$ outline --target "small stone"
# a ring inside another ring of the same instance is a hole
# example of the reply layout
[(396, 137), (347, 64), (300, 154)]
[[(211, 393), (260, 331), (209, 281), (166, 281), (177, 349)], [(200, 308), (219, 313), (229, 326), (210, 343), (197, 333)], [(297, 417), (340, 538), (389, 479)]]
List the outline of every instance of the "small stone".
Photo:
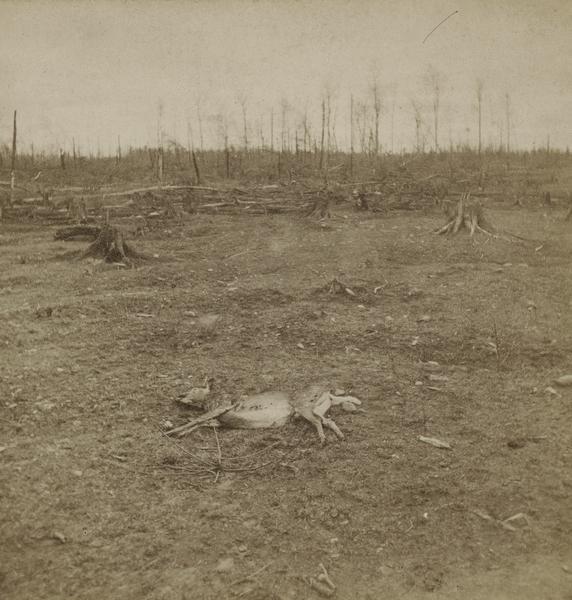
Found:
[(228, 573), (234, 569), (234, 558), (223, 558), (225, 559), (220, 559), (215, 568), (217, 573)]
[(559, 386), (563, 387), (572, 386), (572, 375), (564, 375), (555, 380), (554, 383)]
[(77, 477), (82, 477), (83, 473), (81, 470), (73, 470), (71, 471), (72, 475), (73, 475)]
[(381, 575), (386, 577), (391, 575), (393, 573), (393, 569), (385, 565), (383, 565), (378, 568), (378, 571)]
[(59, 541), (63, 544), (66, 543), (66, 538), (62, 533), (58, 531), (54, 531), (52, 535), (53, 538)]
[(440, 375), (430, 374), (429, 376), (429, 380), (435, 382), (445, 382), (450, 381), (448, 377), (444, 375)]
[(248, 549), (246, 545), (243, 544), (238, 546), (238, 551), (241, 553), (246, 553)]
[(441, 370), (441, 366), (438, 362), (434, 361), (428, 361), (426, 362), (422, 362), (421, 365), (424, 370), (431, 371), (437, 371)]
[(430, 315), (423, 315), (416, 320), (419, 322), (428, 322), (432, 320)]
[(415, 384), (415, 386), (419, 386), (417, 387), (423, 386), (423, 382), (421, 381), (416, 381)]
[(301, 349), (304, 349), (305, 347), (303, 343), (300, 342), (296, 344), (297, 347)]

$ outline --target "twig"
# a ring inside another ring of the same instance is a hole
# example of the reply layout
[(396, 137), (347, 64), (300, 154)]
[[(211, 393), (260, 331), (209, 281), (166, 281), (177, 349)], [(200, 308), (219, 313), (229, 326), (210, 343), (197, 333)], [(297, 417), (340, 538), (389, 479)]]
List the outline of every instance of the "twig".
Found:
[(227, 467), (226, 466), (225, 471), (232, 472), (251, 472), (265, 467), (276, 463), (278, 461), (271, 461), (258, 465), (250, 467), (240, 468), (236, 467)]
[(162, 435), (168, 438), (180, 451), (189, 456), (198, 462), (206, 466), (210, 467), (211, 465), (210, 459), (204, 458), (192, 453), (180, 444), (168, 437), (166, 433), (162, 431)]
[(220, 444), (216, 427), (213, 427), (213, 431), (214, 433), (217, 446), (217, 464), (220, 469), (222, 469), (222, 453)]
[(319, 581), (323, 581), (334, 590), (337, 588), (331, 579), (328, 572), (323, 564), (324, 563), (319, 563), (319, 566), (322, 572), (322, 573), (318, 578)]
[(254, 572), (230, 583), (229, 588), (253, 579), (272, 565), (272, 562), (269, 562)]
[(167, 435), (179, 434), (179, 438), (186, 431), (195, 427), (210, 420), (214, 419), (221, 415), (226, 413), (233, 409), (235, 405), (233, 404), (227, 406), (218, 408), (208, 412), (197, 418), (190, 421), (184, 425), (175, 428), (167, 431), (164, 433)]
[(252, 249), (247, 249), (245, 250), (228, 256), (223, 258), (224, 261), (229, 260), (236, 257), (249, 253), (253, 251)]
[(276, 442), (274, 443), (269, 446), (255, 452), (242, 456), (228, 457), (225, 459), (226, 461), (239, 460), (243, 460), (247, 458), (250, 458), (264, 452), (266, 452), (280, 444), (280, 442)]

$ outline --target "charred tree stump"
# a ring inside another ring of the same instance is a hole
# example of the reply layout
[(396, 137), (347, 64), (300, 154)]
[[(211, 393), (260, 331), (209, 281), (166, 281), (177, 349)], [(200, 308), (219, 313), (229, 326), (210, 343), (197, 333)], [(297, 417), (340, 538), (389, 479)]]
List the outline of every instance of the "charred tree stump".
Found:
[(328, 195), (318, 198), (313, 204), (307, 212), (306, 215), (309, 218), (317, 218), (321, 220), (328, 218), (331, 218), (330, 207), (330, 199)]
[(464, 193), (456, 206), (449, 204), (444, 207), (448, 222), (434, 233), (440, 234), (456, 234), (462, 229), (467, 229), (472, 237), (476, 231), (490, 235), (494, 235), (494, 228), (485, 218), (482, 206), (478, 203), (470, 200), (470, 193)]
[(138, 253), (126, 243), (123, 233), (119, 228), (112, 226), (106, 223), (102, 228), (97, 238), (87, 249), (80, 258), (102, 258), (107, 262), (122, 262), (126, 264), (132, 264), (130, 259), (137, 258), (142, 256)]
[(357, 211), (368, 211), (370, 207), (365, 193), (363, 192), (359, 192), (355, 195), (355, 199), (354, 206)]

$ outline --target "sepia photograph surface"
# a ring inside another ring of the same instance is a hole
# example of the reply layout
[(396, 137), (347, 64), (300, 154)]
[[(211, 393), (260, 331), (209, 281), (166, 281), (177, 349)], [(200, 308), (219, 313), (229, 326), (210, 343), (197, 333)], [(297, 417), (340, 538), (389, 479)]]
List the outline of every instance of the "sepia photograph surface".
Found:
[(5, 600), (383, 600), (572, 600), (572, 4), (565, 0), (187, 0), (0, 0), (0, 599)]

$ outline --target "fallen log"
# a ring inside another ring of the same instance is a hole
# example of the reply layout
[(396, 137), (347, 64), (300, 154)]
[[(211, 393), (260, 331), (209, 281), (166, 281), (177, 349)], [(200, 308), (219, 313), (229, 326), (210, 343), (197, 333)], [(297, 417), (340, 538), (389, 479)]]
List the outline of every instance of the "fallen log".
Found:
[(54, 237), (55, 240), (64, 241), (75, 239), (79, 237), (84, 238), (96, 239), (101, 234), (101, 228), (96, 226), (84, 225), (79, 225), (60, 229), (55, 232)]

